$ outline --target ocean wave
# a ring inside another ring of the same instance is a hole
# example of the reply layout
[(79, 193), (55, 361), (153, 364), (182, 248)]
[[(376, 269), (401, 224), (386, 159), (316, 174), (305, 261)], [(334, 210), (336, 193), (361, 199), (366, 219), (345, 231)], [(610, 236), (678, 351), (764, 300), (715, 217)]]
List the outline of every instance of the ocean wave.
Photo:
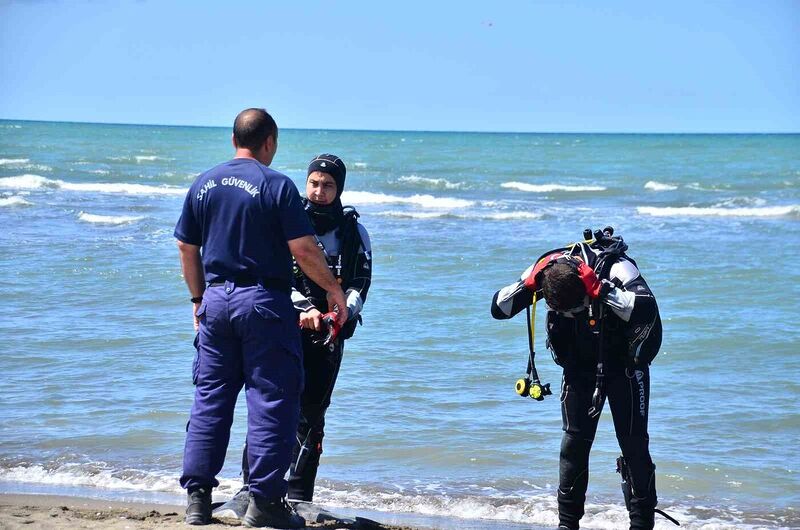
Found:
[(487, 214), (483, 217), (487, 219), (500, 220), (537, 219), (541, 219), (544, 215), (539, 213), (531, 212), (501, 212), (497, 213)]
[(8, 197), (0, 197), (0, 207), (13, 206), (29, 206), (34, 204), (19, 196), (10, 196)]
[(387, 211), (378, 213), (375, 215), (386, 217), (413, 219), (429, 219), (460, 218), (460, 216), (446, 212), (423, 212), (401, 211)]
[(47, 165), (43, 164), (26, 164), (21, 167), (26, 170), (42, 171), (49, 172), (53, 171), (53, 168)]
[(0, 166), (7, 165), (19, 165), (26, 164), (30, 162), (30, 160), (26, 158), (18, 158), (12, 159), (0, 158)]
[(49, 179), (35, 174), (28, 174), (11, 177), (0, 178), (0, 188), (23, 190), (54, 189), (89, 192), (112, 193), (132, 195), (177, 195), (181, 196), (187, 193), (188, 189), (164, 186), (156, 186), (128, 183), (79, 183), (69, 182), (58, 179)]
[(110, 174), (110, 171), (105, 169), (97, 169), (93, 170), (90, 170), (89, 173), (95, 174), (106, 175)]
[(406, 183), (417, 184), (427, 188), (440, 189), (458, 189), (464, 186), (464, 182), (458, 182), (454, 183), (444, 178), (432, 178), (422, 177), (414, 175), (408, 176), (400, 176), (397, 181)]
[(800, 205), (790, 205), (786, 206), (758, 207), (751, 207), (737, 208), (713, 206), (714, 207), (655, 207), (643, 206), (637, 207), (638, 213), (647, 215), (664, 217), (703, 216), (744, 217), (769, 217), (792, 216), (800, 216)]
[(162, 157), (155, 155), (136, 155), (134, 157), (137, 163), (139, 163), (160, 160), (169, 161), (174, 159), (166, 157)]
[(592, 191), (603, 191), (607, 189), (606, 187), (600, 186), (567, 185), (555, 184), (534, 184), (512, 181), (502, 183), (500, 187), (511, 189), (515, 189), (521, 191), (539, 193), (547, 193), (557, 191), (573, 192)]
[(531, 212), (494, 212), (486, 213), (476, 212), (465, 214), (458, 214), (450, 212), (424, 212), (402, 211), (386, 211), (375, 214), (376, 215), (386, 217), (390, 217), (408, 219), (459, 219), (482, 220), (512, 220), (541, 219), (543, 214)]
[(357, 168), (362, 169), (367, 167), (368, 166), (367, 163), (363, 162), (356, 162), (353, 164), (355, 168)]
[[(0, 469), (0, 480), (7, 481), (34, 484), (74, 486), (88, 486), (102, 489), (128, 491), (162, 492), (180, 494), (184, 493), (178, 482), (178, 474), (151, 472), (135, 469), (116, 469), (104, 462), (94, 462), (90, 463), (65, 463), (52, 468), (39, 465), (21, 465)], [(232, 495), (241, 487), (241, 479), (220, 479), (220, 486), (215, 490), (220, 493)]]
[(702, 186), (699, 182), (695, 182), (686, 185), (687, 188), (697, 191), (716, 192), (723, 191), (718, 188), (714, 187), (706, 187)]
[(678, 186), (670, 184), (661, 183), (656, 181), (648, 181), (644, 186), (644, 188), (654, 191), (670, 191), (678, 189)]
[(108, 224), (113, 225), (130, 224), (145, 218), (142, 216), (111, 216), (91, 214), (81, 211), (78, 215), (78, 219), (93, 224)]
[[(558, 510), (555, 496), (550, 493), (522, 493), (514, 495), (495, 493), (487, 495), (470, 494), (450, 495), (428, 485), (415, 491), (388, 491), (350, 485), (329, 487), (328, 481), (321, 481), (315, 492), (315, 501), (327, 506), (394, 512), (401, 512), (459, 519), (504, 522), (550, 527), (558, 525)], [(733, 527), (747, 529), (763, 528), (763, 524), (747, 524), (745, 515), (739, 510), (705, 508), (701, 517), (693, 507), (673, 504), (662, 508), (681, 522), (681, 527), (690, 529), (717, 530)], [(629, 515), (623, 504), (615, 502), (609, 503), (588, 502), (585, 507), (586, 511), (581, 523), (587, 527), (610, 530), (629, 527)], [(665, 519), (656, 518), (656, 528), (673, 528)]]
[(342, 195), (342, 202), (362, 205), (371, 204), (411, 204), (428, 208), (462, 208), (474, 205), (474, 201), (447, 197), (435, 197), (431, 195), (415, 195), (408, 197), (395, 196), (379, 193), (356, 191), (345, 191)]
[[(557, 506), (554, 494), (541, 492), (542, 487), (528, 485), (535, 490), (511, 494), (503, 494), (492, 488), (474, 488), (478, 493), (451, 494), (434, 484), (420, 484), (412, 488), (397, 486), (393, 488), (380, 488), (323, 479), (316, 485), (315, 501), (325, 506), (416, 514), (470, 520), (509, 522), (553, 527), (558, 524)], [(0, 469), (0, 481), (71, 487), (90, 487), (110, 491), (159, 492), (183, 496), (183, 491), (178, 482), (178, 472), (146, 471), (133, 468), (116, 468), (104, 462), (66, 463), (50, 466), (35, 464), (20, 464)], [(693, 507), (673, 504), (663, 508), (681, 522), (683, 528), (708, 530), (733, 527), (751, 529), (764, 526), (748, 524), (747, 515), (736, 509), (703, 507), (702, 515)], [(587, 527), (607, 529), (628, 527), (628, 514), (621, 502), (603, 503), (594, 502), (586, 504), (586, 514), (582, 521)], [(242, 485), (238, 478), (219, 478), (220, 484), (214, 491), (222, 498), (232, 497)], [(774, 514), (771, 526), (780, 527), (781, 515)], [(668, 528), (656, 520), (659, 528)]]

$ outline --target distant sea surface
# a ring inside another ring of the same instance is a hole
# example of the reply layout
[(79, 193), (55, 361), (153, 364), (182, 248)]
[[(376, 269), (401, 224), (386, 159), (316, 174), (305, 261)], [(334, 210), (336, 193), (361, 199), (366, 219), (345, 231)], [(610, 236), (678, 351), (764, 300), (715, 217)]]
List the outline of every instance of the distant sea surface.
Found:
[[(652, 366), (651, 443), (661, 507), (682, 521), (684, 528), (800, 528), (800, 311), (800, 135), (699, 135), (511, 134), (282, 130), (274, 168), (288, 174), (303, 191), (306, 164), (316, 153), (333, 152), (345, 159), (348, 169), (344, 203), (355, 205), (371, 235), (375, 258), (373, 284), (364, 311), (364, 324), (349, 342), (329, 414), (317, 497), (320, 503), (345, 509), (371, 509), (455, 518), (471, 528), (513, 528), (555, 525), (560, 416), (558, 395), (539, 402), (518, 397), (512, 388), (525, 369), (527, 350), (524, 316), (505, 322), (492, 321), (488, 308), (493, 291), (513, 281), (541, 252), (580, 239), (583, 228), (613, 226), (625, 239), (659, 301), (665, 328), (663, 348)], [(0, 121), (0, 367), (5, 389), (0, 395), (0, 491), (81, 494), (102, 497), (183, 502), (178, 482), (186, 423), (193, 393), (190, 374), (193, 352), (190, 308), (172, 233), (188, 186), (200, 172), (231, 157), (230, 129)], [(619, 452), (607, 406), (593, 448), (585, 527), (619, 529), (628, 521), (613, 464)], [(240, 400), (219, 494), (236, 492), (246, 412)], [(561, 372), (548, 356), (541, 317), (536, 339), (540, 375), (557, 389)]]

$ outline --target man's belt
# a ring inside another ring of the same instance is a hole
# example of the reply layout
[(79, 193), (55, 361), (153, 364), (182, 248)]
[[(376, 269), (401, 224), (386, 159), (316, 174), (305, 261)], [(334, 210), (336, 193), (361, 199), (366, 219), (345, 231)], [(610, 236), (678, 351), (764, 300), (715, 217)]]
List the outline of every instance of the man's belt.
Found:
[(247, 274), (243, 274), (228, 278), (218, 278), (208, 283), (208, 287), (222, 286), (229, 281), (238, 287), (247, 287), (259, 285), (267, 289), (275, 289), (287, 293), (291, 293), (291, 285), (287, 280), (272, 278), (261, 278)]

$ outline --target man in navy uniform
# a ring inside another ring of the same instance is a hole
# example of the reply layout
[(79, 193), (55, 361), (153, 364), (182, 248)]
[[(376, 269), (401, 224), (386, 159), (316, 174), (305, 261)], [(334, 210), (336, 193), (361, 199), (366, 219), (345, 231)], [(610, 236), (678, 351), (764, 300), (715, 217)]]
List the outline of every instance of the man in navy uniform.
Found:
[(336, 309), (338, 324), (344, 324), (348, 318), (345, 298), (313, 236), (314, 231), (304, 210), (297, 189), (289, 178), (269, 168), (277, 150), (278, 131), (274, 119), (263, 109), (246, 109), (237, 116), (232, 134), (236, 157), (201, 174), (191, 186), (175, 230), (183, 272), (194, 305), (195, 327), (198, 331), (198, 357), (194, 372), (196, 391), (187, 430), (181, 485), (188, 490), (187, 524), (211, 523), (211, 489), (219, 484), (215, 477), (223, 467), (237, 395), (244, 385), (248, 411), (247, 430), (250, 502), (244, 520), (245, 526), (301, 528), (305, 522), (285, 503), (287, 484), (283, 477), (288, 469), (298, 423), (299, 401), (303, 385), (303, 362), (298, 321), (291, 299), (293, 255), (303, 271), (326, 291), (329, 306)]

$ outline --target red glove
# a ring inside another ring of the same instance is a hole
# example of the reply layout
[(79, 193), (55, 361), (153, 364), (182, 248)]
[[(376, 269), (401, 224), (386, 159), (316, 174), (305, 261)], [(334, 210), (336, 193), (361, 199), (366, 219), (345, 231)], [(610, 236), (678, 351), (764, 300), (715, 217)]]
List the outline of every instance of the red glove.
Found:
[(587, 292), (588, 296), (593, 299), (604, 299), (609, 292), (616, 286), (613, 283), (607, 280), (599, 280), (592, 268), (585, 263), (581, 262), (578, 266), (578, 272)]
[(337, 321), (337, 312), (328, 312), (322, 316), (322, 322), (327, 326), (328, 330), (327, 336), (325, 338), (323, 344), (327, 346), (335, 341), (338, 335), (341, 330), (341, 327)]
[(591, 298), (597, 298), (600, 293), (601, 282), (597, 277), (593, 269), (585, 263), (581, 262), (578, 265), (578, 273), (585, 287), (587, 295)]

